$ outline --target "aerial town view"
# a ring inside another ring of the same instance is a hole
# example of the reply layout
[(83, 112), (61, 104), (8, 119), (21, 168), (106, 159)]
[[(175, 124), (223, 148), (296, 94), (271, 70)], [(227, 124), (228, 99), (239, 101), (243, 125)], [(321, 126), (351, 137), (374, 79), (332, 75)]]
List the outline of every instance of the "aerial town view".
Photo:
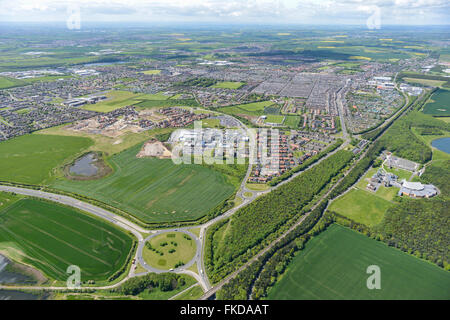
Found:
[[(190, 300), (170, 310), (175, 315), (218, 317), (235, 314), (268, 315), (271, 304), (279, 300), (450, 300), (450, 119), (450, 3), (443, 1), (333, 1), (333, 9), (322, 1), (186, 1), (90, 1), (0, 1), (0, 300), (165, 300)], [(239, 309), (229, 300), (240, 300)]]

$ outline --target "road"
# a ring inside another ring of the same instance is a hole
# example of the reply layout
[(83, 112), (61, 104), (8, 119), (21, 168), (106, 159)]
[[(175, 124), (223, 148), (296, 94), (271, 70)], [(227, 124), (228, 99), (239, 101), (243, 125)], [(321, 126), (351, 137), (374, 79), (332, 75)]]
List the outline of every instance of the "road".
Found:
[[(315, 208), (331, 193), (348, 174), (362, 159), (364, 159), (371, 145), (372, 145), (382, 137), (386, 131), (385, 131), (377, 137), (372, 143), (367, 145), (365, 150), (359, 158), (329, 190), (319, 199), (309, 212), (304, 215), (291, 227), (270, 244), (249, 260), (243, 265), (231, 274), (210, 289), (202, 296), (201, 300), (206, 300), (210, 298), (226, 284), (249, 266), (274, 246), (291, 232), (303, 222), (306, 217), (310, 215)], [(385, 122), (382, 127), (389, 126), (404, 115), (404, 113), (399, 116), (399, 118), (390, 122)], [(408, 104), (408, 100), (406, 97), (405, 105), (397, 112), (402, 112), (406, 111), (406, 107)], [(331, 203), (335, 199), (331, 199), (328, 203), (326, 210)], [(348, 142), (348, 138), (345, 143), (346, 145)], [(394, 117), (389, 119), (395, 119)], [(419, 101), (420, 99), (415, 100)]]
[[(138, 241), (138, 247), (135, 257), (135, 261), (139, 262), (147, 271), (142, 273), (135, 273), (136, 264), (133, 264), (127, 277), (115, 284), (108, 286), (97, 287), (93, 286), (90, 288), (101, 289), (109, 289), (118, 287), (129, 278), (143, 275), (149, 272), (161, 273), (169, 271), (154, 268), (146, 264), (142, 256), (143, 249), (146, 241), (161, 233), (179, 231), (187, 234), (195, 240), (197, 245), (197, 252), (193, 259), (186, 264), (172, 271), (172, 272), (182, 274), (187, 274), (195, 278), (206, 292), (212, 288), (205, 271), (204, 260), (205, 236), (207, 228), (216, 223), (233, 215), (236, 211), (257, 199), (260, 195), (268, 193), (293, 179), (305, 170), (296, 173), (289, 178), (275, 186), (264, 191), (257, 191), (246, 189), (246, 182), (252, 170), (252, 165), (249, 161), (249, 163), (245, 178), (241, 184), (237, 194), (243, 200), (241, 204), (229, 210), (223, 214), (199, 226), (194, 226), (175, 228), (153, 230), (145, 229), (122, 217), (99, 207), (68, 196), (50, 193), (39, 190), (4, 185), (0, 185), (0, 191), (11, 192), (32, 197), (40, 198), (60, 203), (89, 213), (114, 224), (119, 227), (132, 233)], [(29, 287), (7, 286), (0, 286), (1, 289), (16, 289), (39, 290), (44, 289), (55, 290), (68, 289), (64, 287)], [(305, 169), (308, 169), (316, 165), (347, 145), (349, 141), (347, 139), (341, 146), (318, 161)], [(200, 228), (199, 238), (188, 230), (197, 228)], [(188, 270), (197, 262), (198, 273)], [(242, 129), (248, 130), (248, 127), (240, 121), (236, 119), (241, 125)], [(247, 192), (253, 194), (247, 198), (243, 195)]]
[(350, 80), (351, 79), (347, 79), (345, 86), (342, 88), (337, 92), (335, 100), (336, 100), (337, 110), (340, 118), (342, 133), (343, 131), (343, 136), (344, 140), (347, 140), (349, 136), (346, 126), (345, 117), (345, 113), (344, 106), (342, 102), (342, 95), (341, 97), (342, 92), (347, 86)]

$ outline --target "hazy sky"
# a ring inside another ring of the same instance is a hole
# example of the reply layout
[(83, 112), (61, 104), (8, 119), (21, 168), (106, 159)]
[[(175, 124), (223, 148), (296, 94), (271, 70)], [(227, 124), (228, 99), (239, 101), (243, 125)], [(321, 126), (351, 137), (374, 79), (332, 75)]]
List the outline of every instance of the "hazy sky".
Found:
[(71, 13), (79, 9), (81, 22), (108, 21), (158, 22), (163, 21), (192, 22), (245, 23), (283, 23), (316, 24), (365, 24), (367, 19), (376, 12), (380, 12), (380, 20), (382, 24), (450, 24), (450, 0), (444, 0), (73, 0), (0, 0), (0, 21), (65, 21)]

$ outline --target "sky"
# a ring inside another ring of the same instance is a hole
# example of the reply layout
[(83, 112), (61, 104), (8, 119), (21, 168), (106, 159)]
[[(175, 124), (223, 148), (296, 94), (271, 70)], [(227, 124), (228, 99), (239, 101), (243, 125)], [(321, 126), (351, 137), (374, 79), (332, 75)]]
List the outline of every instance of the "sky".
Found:
[(149, 23), (172, 22), (228, 23), (239, 24), (303, 24), (338, 25), (342, 24), (363, 25), (377, 20), (379, 25), (450, 25), (450, 0), (444, 0), (0, 0), (0, 22), (14, 21), (21, 22), (51, 22), (66, 21), (78, 16), (81, 23), (86, 22), (140, 22)]

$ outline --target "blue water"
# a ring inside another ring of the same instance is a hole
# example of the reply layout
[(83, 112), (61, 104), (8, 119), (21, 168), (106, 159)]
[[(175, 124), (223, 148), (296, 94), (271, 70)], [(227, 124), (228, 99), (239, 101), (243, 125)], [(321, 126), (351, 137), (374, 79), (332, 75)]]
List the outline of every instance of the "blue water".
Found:
[[(5, 269), (9, 262), (10, 261), (0, 254), (0, 284), (6, 284), (15, 285), (22, 284), (31, 285), (35, 282), (32, 279), (25, 275), (7, 271)], [(39, 296), (29, 293), (13, 290), (0, 290), (0, 300), (34, 300), (39, 299)]]
[(85, 176), (92, 176), (96, 174), (98, 170), (98, 168), (93, 164), (91, 164), (95, 161), (96, 161), (94, 153), (90, 153), (75, 161), (75, 162), (70, 168), (70, 173)]
[(447, 137), (438, 139), (432, 141), (432, 146), (442, 151), (450, 154), (450, 137)]

